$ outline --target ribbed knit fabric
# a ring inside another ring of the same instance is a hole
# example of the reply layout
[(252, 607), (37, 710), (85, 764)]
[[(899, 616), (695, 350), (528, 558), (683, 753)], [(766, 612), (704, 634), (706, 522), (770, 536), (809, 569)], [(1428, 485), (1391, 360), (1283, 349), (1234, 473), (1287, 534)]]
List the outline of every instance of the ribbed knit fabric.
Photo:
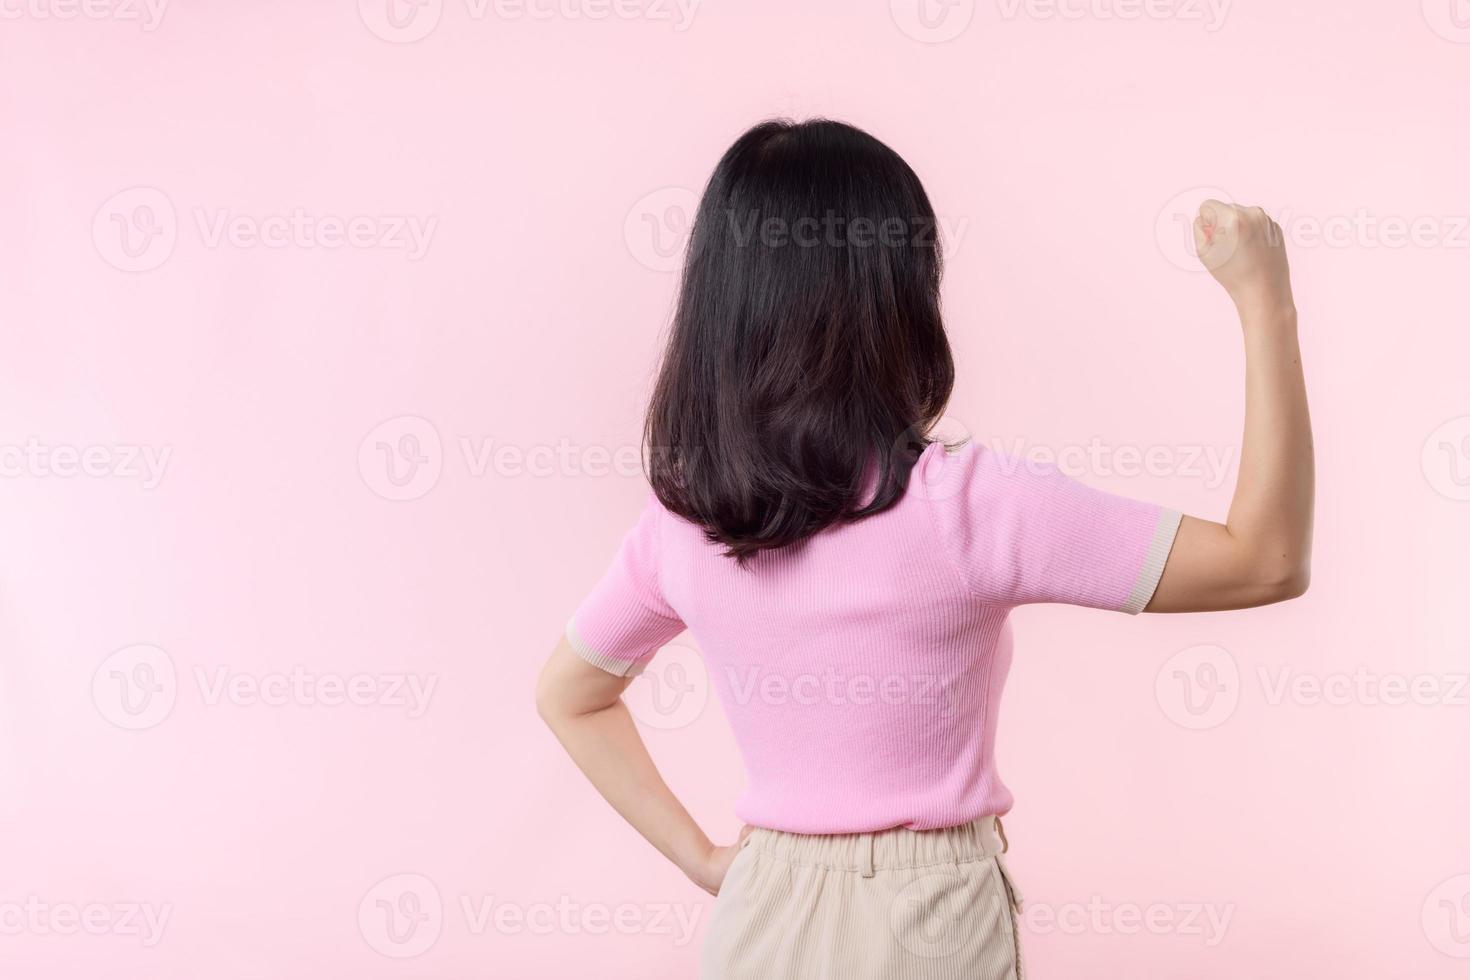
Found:
[(698, 645), (745, 760), (750, 785), (735, 808), (742, 820), (755, 826), (802, 834), (856, 833), (903, 827), (918, 830), (951, 827), (1009, 810), (1013, 799), (995, 771), (994, 744), (1000, 695), (1013, 653), (1007, 615), (1019, 603), (1060, 602), (1137, 613), (1153, 595), (1180, 520), (1179, 513), (1086, 487), (1053, 469), (1000, 454), (972, 443), (951, 451), (933, 444), (921, 456), (901, 501), (881, 514), (824, 531), (795, 547), (759, 553), (742, 569), (705, 539), (699, 528), (670, 514), (652, 497), (602, 580), (575, 613), (567, 632), (572, 646), (590, 663), (618, 675), (634, 675), (661, 646), (688, 627)]

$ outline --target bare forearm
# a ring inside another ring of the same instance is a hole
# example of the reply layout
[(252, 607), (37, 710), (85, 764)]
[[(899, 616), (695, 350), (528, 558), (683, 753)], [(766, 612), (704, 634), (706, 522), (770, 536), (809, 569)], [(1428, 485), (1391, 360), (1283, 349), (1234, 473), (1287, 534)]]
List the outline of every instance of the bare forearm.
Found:
[(1226, 524), (1230, 534), (1260, 567), (1266, 579), (1290, 590), (1304, 588), (1309, 569), (1314, 487), (1314, 453), (1294, 307), (1241, 311), (1246, 351), (1246, 408), (1239, 476)]
[(536, 700), (539, 713), (593, 786), (633, 828), (707, 892), (717, 893), (739, 843), (716, 848), (666, 784), (652, 760), (622, 697), (630, 679), (617, 677), (583, 661), (564, 637), (553, 651), (539, 677)]
[(703, 859), (712, 848), (712, 843), (666, 784), (653, 762), (626, 706), (620, 699), (609, 706), (585, 714), (562, 716), (549, 712), (546, 721), (575, 763), (598, 791), (636, 831), (686, 873)]

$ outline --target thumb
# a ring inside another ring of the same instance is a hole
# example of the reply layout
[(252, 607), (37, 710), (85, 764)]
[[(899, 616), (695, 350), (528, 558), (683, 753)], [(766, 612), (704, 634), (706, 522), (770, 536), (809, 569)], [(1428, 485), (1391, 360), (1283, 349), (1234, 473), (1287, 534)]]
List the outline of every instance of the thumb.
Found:
[(1214, 229), (1213, 225), (1207, 225), (1204, 216), (1200, 215), (1195, 218), (1192, 225), (1195, 254), (1203, 258), (1210, 245), (1213, 238)]
[(1197, 254), (1202, 256), (1214, 242), (1216, 234), (1224, 223), (1226, 204), (1212, 198), (1204, 201), (1200, 204), (1197, 216), (1193, 224), (1194, 241)]
[(1196, 254), (1209, 271), (1214, 272), (1227, 262), (1235, 250), (1236, 240), (1235, 220), (1236, 212), (1234, 206), (1209, 198), (1200, 205), (1199, 213), (1193, 225)]

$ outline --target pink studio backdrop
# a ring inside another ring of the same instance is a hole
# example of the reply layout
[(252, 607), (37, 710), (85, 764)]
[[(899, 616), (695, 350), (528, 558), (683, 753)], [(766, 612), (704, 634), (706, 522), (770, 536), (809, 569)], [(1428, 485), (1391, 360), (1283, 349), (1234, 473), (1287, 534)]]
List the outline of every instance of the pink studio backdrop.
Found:
[[(1242, 354), (1227, 300), (1185, 254), (1181, 217), (1211, 193), (1269, 207), (1289, 233), (1318, 440), (1320, 499), (1313, 591), (1298, 603), (1240, 614), (1135, 619), (1047, 606), (1022, 611), (1000, 736), (1001, 769), (1019, 801), (1007, 824), (1026, 905), (1025, 951), (1036, 976), (1455, 978), (1470, 966), (1470, 790), (1466, 777), (1470, 657), (1470, 400), (1465, 289), (1470, 263), (1470, 9), (1460, 0), (1388, 3), (1333, 0), (956, 0), (952, 3), (582, 0), (271, 3), (15, 0), (0, 7), (0, 312), (0, 976), (26, 979), (691, 977), (713, 903), (657, 857), (594, 795), (536, 719), (530, 694), (539, 664), (637, 512), (645, 487), (631, 464), (692, 194), (738, 131), (766, 115), (832, 115), (862, 124), (906, 155), (929, 186), (950, 245), (945, 304), (960, 371), (950, 427), (1016, 452), (1048, 454), (1092, 484), (1219, 518), (1228, 503), (1242, 417)], [(665, 774), (715, 836), (732, 836), (743, 769), (690, 640), (670, 647), (629, 695)]]

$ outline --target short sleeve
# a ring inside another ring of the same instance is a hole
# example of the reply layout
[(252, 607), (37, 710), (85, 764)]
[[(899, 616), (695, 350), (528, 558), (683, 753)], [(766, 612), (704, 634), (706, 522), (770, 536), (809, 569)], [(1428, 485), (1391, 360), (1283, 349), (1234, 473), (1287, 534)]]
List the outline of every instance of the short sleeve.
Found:
[(942, 544), (973, 592), (983, 601), (1004, 604), (1051, 602), (1072, 604), (1137, 614), (1153, 598), (1182, 516), (1176, 511), (1091, 488), (1048, 465), (1002, 454), (972, 443), (948, 452), (940, 445), (925, 453), (911, 485), (928, 499)]
[(576, 652), (592, 665), (619, 676), (631, 676), (641, 671), (656, 650), (684, 630), (684, 624), (663, 598), (659, 582), (662, 506), (652, 493), (636, 525), (625, 536), (611, 564), (591, 593), (581, 603), (567, 626), (567, 638)]

